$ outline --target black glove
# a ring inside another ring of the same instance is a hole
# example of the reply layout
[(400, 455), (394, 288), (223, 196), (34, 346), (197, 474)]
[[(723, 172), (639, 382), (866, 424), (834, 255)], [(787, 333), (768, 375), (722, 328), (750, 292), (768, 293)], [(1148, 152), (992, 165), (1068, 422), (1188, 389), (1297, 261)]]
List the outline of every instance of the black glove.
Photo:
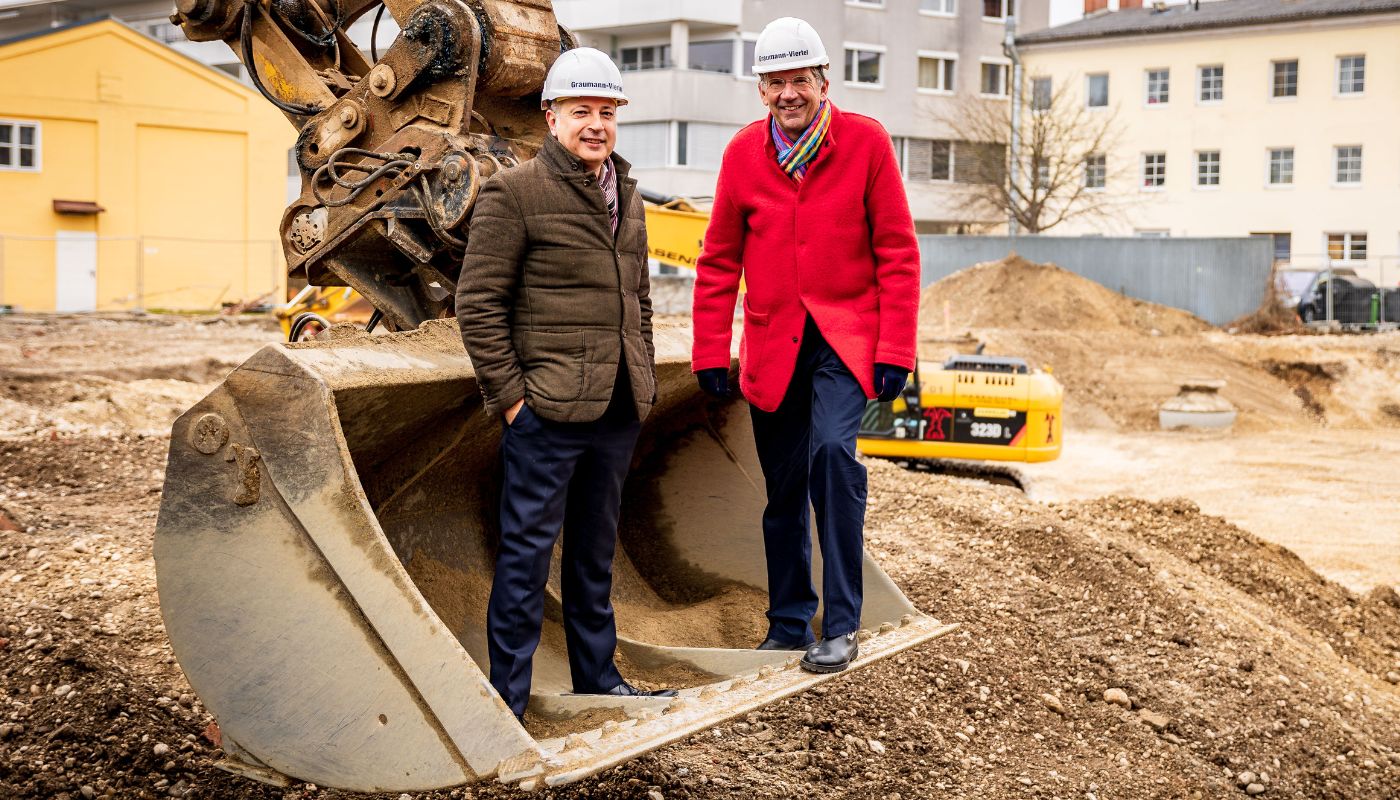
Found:
[(904, 388), (910, 371), (906, 369), (892, 365), (877, 362), (875, 366), (874, 381), (874, 386), (877, 398), (881, 402), (890, 402), (896, 399)]
[(701, 370), (695, 373), (699, 386), (705, 393), (717, 398), (724, 399), (729, 398), (728, 369), (724, 368), (710, 368)]

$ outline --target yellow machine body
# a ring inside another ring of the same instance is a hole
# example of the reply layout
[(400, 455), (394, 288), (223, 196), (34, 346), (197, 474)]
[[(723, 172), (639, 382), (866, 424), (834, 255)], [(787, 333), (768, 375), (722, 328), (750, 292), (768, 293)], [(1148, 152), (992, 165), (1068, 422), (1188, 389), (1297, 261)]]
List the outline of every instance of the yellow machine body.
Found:
[(1063, 388), (1050, 373), (1032, 369), (1021, 359), (958, 355), (942, 365), (922, 363), (902, 396), (889, 403), (869, 402), (856, 444), (863, 455), (905, 460), (930, 459), (961, 459), (985, 461), (1043, 462), (1057, 459), (1061, 453), (1063, 422)]

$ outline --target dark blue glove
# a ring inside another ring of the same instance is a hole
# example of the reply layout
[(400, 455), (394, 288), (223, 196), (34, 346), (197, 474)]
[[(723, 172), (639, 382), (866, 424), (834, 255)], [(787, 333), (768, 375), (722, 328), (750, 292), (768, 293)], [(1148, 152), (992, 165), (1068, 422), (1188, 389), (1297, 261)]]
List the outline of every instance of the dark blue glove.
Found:
[(705, 393), (717, 398), (724, 399), (729, 398), (728, 369), (724, 368), (710, 368), (701, 370), (695, 373), (699, 386)]
[(881, 402), (890, 402), (896, 399), (904, 388), (909, 375), (911, 371), (893, 365), (878, 363), (875, 365), (874, 386), (877, 398)]

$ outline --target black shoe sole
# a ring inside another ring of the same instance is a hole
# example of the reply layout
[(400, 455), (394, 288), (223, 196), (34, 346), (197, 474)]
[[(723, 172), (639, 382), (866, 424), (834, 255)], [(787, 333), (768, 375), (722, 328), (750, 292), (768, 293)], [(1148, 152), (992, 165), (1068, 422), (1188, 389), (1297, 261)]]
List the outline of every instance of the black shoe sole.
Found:
[(846, 670), (855, 659), (856, 655), (849, 660), (839, 664), (829, 665), (819, 664), (808, 661), (805, 657), (799, 662), (802, 669), (810, 672), (824, 674), (837, 673)]

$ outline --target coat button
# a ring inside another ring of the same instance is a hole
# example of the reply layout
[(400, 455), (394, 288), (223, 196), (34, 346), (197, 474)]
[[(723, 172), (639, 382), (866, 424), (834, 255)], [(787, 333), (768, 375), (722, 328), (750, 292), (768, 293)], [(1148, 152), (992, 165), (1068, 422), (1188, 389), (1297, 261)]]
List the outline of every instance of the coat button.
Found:
[(799, 342), (799, 338), (797, 337), (792, 337), (792, 341), (793, 343), (797, 343)]

